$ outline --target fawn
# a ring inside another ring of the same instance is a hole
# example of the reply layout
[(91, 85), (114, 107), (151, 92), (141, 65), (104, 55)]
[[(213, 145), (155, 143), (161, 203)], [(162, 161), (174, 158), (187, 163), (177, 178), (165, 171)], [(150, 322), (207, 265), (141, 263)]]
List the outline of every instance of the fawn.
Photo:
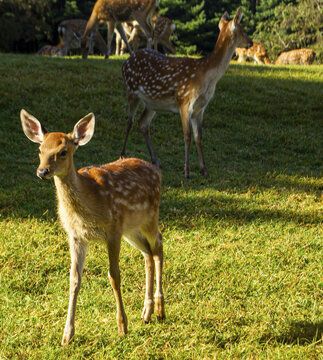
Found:
[(36, 118), (22, 109), (20, 115), (23, 130), (26, 136), (32, 141), (40, 144), (39, 151), (40, 164), (37, 170), (37, 175), (42, 179), (48, 179), (53, 177), (57, 192), (58, 204), (58, 213), (63, 226), (69, 236), (70, 253), (71, 257), (70, 282), (70, 297), (66, 324), (62, 341), (62, 345), (68, 344), (74, 336), (75, 330), (75, 316), (76, 306), (88, 244), (93, 240), (99, 240), (107, 246), (109, 257), (109, 277), (116, 301), (117, 307), (117, 318), (118, 334), (127, 334), (127, 320), (122, 300), (120, 285), (119, 257), (121, 237), (141, 251), (145, 258), (146, 278), (146, 291), (142, 319), (145, 323), (149, 322), (154, 309), (153, 291), (154, 285), (154, 266), (156, 270), (155, 310), (158, 320), (165, 319), (164, 298), (162, 287), (162, 275), (163, 253), (162, 237), (158, 227), (159, 206), (161, 182), (161, 175), (158, 167), (137, 158), (121, 159), (114, 162), (99, 166), (89, 166), (76, 170), (73, 159), (74, 152), (81, 146), (89, 142), (94, 133), (95, 119), (93, 112), (87, 115), (76, 123), (72, 132), (68, 134), (57, 132), (48, 133)]

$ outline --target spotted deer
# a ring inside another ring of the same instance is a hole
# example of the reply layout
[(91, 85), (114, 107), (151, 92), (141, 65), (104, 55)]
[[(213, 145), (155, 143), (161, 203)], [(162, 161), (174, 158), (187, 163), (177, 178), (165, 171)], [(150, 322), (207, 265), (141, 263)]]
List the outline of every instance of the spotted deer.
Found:
[[(172, 20), (166, 17), (157, 17), (152, 19), (155, 25), (154, 30), (154, 49), (157, 50), (158, 44), (161, 44), (165, 53), (176, 54), (176, 50), (175, 46), (171, 43), (170, 37), (175, 33), (176, 27)], [(128, 41), (134, 51), (138, 49), (141, 44), (146, 44), (147, 39), (138, 22), (134, 21), (130, 23), (121, 23), (127, 35), (129, 36)], [(120, 33), (116, 32), (116, 55), (123, 54), (126, 48), (126, 45), (121, 39)], [(121, 51), (120, 48), (120, 42), (121, 44)]]
[(253, 41), (253, 45), (249, 48), (248, 49), (244, 48), (236, 48), (235, 52), (238, 57), (238, 61), (239, 63), (244, 62), (248, 60), (251, 60), (258, 64), (271, 64), (270, 60), (267, 54), (267, 52), (264, 46), (257, 42)]
[[(64, 56), (69, 55), (70, 50), (75, 49), (81, 49), (81, 39), (87, 25), (87, 21), (82, 19), (69, 19), (61, 22), (58, 26), (58, 32), (62, 45), (58, 55), (62, 55)], [(98, 31), (93, 31), (88, 34), (86, 41), (86, 46), (89, 50), (89, 54), (94, 54), (94, 46), (96, 45), (102, 54), (105, 54), (107, 50), (105, 42), (101, 35)]]
[(37, 53), (37, 55), (52, 56), (58, 55), (60, 51), (62, 45), (61, 41), (60, 43), (55, 46), (56, 45), (44, 45)]
[(58, 213), (63, 226), (69, 236), (70, 253), (71, 257), (70, 282), (70, 295), (67, 318), (61, 345), (67, 345), (73, 338), (75, 331), (75, 317), (77, 298), (79, 292), (84, 264), (89, 243), (94, 240), (98, 240), (107, 245), (110, 265), (109, 270), (110, 283), (113, 289), (117, 307), (117, 318), (118, 334), (127, 334), (127, 319), (123, 304), (120, 287), (119, 255), (121, 237), (141, 251), (145, 259), (146, 275), (146, 291), (142, 319), (145, 323), (149, 322), (154, 309), (153, 291), (155, 269), (157, 287), (155, 295), (155, 310), (158, 320), (165, 319), (164, 299), (162, 287), (162, 274), (163, 252), (162, 237), (158, 227), (159, 204), (161, 184), (161, 177), (159, 169), (155, 166), (142, 160), (134, 158), (120, 159), (114, 162), (99, 166), (90, 166), (82, 168), (77, 171), (74, 164), (73, 156), (78, 147), (87, 144), (94, 134), (95, 118), (92, 112), (77, 122), (72, 132), (67, 134), (60, 132), (47, 132), (37, 119), (22, 109), (20, 115), (23, 130), (26, 136), (32, 141), (40, 144), (39, 151), (40, 164), (37, 170), (37, 175), (42, 179), (54, 178), (58, 201)]
[(297, 49), (281, 53), (275, 62), (275, 65), (283, 65), (294, 64), (305, 65), (309, 65), (313, 63), (316, 57), (316, 55), (314, 51), (310, 49), (304, 48), (302, 49)]
[(242, 10), (239, 8), (233, 20), (229, 21), (228, 12), (224, 13), (219, 23), (220, 33), (213, 51), (210, 55), (199, 59), (186, 57), (169, 57), (152, 50), (139, 50), (128, 59), (123, 66), (123, 77), (126, 85), (129, 107), (128, 121), (121, 156), (125, 156), (128, 137), (133, 124), (135, 112), (141, 99), (145, 107), (139, 121), (139, 125), (148, 146), (152, 162), (160, 167), (160, 163), (153, 148), (150, 136), (150, 124), (157, 111), (171, 111), (180, 114), (183, 128), (185, 143), (185, 177), (189, 179), (190, 163), (191, 127), (192, 127), (199, 157), (200, 171), (205, 176), (209, 176), (206, 168), (201, 145), (202, 139), (202, 123), (204, 110), (214, 94), (216, 85), (225, 72), (234, 52), (236, 47), (250, 47), (252, 43), (241, 26)]
[(115, 27), (116, 28), (127, 45), (130, 53), (132, 53), (132, 50), (128, 43), (128, 41), (121, 23), (126, 21), (137, 20), (147, 37), (147, 47), (150, 48), (153, 40), (153, 28), (151, 21), (152, 16), (156, 13), (158, 6), (158, 0), (97, 0), (94, 6), (92, 13), (88, 22), (81, 41), (82, 53), (82, 58), (87, 58), (88, 51), (86, 47), (86, 37), (91, 31), (97, 27), (98, 23), (102, 22), (106, 22), (108, 26), (108, 37), (106, 58), (108, 58), (111, 53), (111, 43)]

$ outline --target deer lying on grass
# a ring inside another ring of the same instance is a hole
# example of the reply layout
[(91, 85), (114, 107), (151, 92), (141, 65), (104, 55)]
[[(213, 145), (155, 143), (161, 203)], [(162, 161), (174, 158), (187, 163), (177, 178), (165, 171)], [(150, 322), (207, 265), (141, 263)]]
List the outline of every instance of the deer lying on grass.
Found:
[(305, 65), (309, 65), (313, 63), (315, 58), (316, 58), (316, 55), (314, 51), (310, 49), (305, 48), (303, 49), (297, 49), (281, 53), (275, 62), (275, 65), (283, 65), (294, 64)]
[(270, 60), (267, 54), (267, 52), (264, 46), (257, 42), (253, 41), (253, 45), (249, 48), (248, 49), (242, 48), (236, 48), (235, 52), (238, 56), (238, 60), (237, 60), (239, 63), (244, 62), (249, 59), (253, 60), (255, 63), (262, 64), (271, 64)]
[(209, 176), (205, 164), (201, 145), (202, 137), (202, 123), (204, 110), (214, 94), (216, 85), (225, 72), (228, 65), (237, 46), (248, 47), (253, 44), (239, 24), (242, 18), (242, 12), (240, 8), (231, 22), (226, 11), (219, 23), (220, 33), (213, 52), (208, 56), (198, 59), (183, 57), (168, 57), (158, 52), (146, 49), (137, 51), (126, 61), (123, 67), (123, 77), (126, 85), (129, 105), (129, 117), (121, 156), (125, 156), (128, 137), (133, 124), (135, 112), (140, 100), (144, 103), (145, 109), (139, 121), (139, 125), (147, 144), (153, 164), (161, 166), (151, 142), (149, 130), (151, 121), (157, 111), (171, 111), (180, 114), (184, 133), (185, 145), (185, 177), (189, 179), (190, 163), (189, 155), (191, 142), (191, 127), (192, 127), (199, 157), (200, 171), (205, 176)]
[(130, 53), (132, 53), (132, 50), (128, 43), (128, 41), (121, 23), (126, 21), (137, 20), (147, 37), (147, 47), (150, 49), (153, 38), (153, 28), (151, 23), (151, 19), (158, 7), (158, 0), (122, 0), (124, 1), (116, 0), (97, 0), (95, 4), (81, 41), (82, 53), (83, 58), (87, 58), (86, 37), (96, 27), (99, 22), (107, 22), (108, 26), (108, 37), (106, 58), (108, 58), (111, 53), (111, 43), (115, 27), (116, 27), (122, 38), (126, 43)]
[(109, 277), (116, 301), (118, 333), (123, 334), (127, 333), (127, 319), (124, 309), (121, 295), (120, 284), (119, 257), (121, 236), (144, 254), (146, 269), (146, 293), (142, 318), (145, 323), (149, 322), (154, 309), (153, 293), (154, 271), (155, 265), (157, 289), (155, 295), (155, 312), (159, 320), (165, 319), (164, 300), (162, 286), (162, 270), (163, 254), (162, 237), (158, 227), (159, 201), (160, 196), (161, 178), (159, 169), (150, 163), (134, 158), (120, 159), (112, 163), (99, 166), (90, 166), (76, 170), (73, 160), (73, 156), (78, 147), (84, 145), (89, 142), (94, 132), (95, 119), (92, 112), (83, 118), (74, 126), (74, 130), (68, 134), (57, 132), (48, 133), (36, 118), (29, 114), (25, 110), (21, 110), (20, 116), (24, 133), (32, 141), (40, 144), (39, 150), (40, 164), (37, 170), (37, 175), (42, 179), (54, 178), (58, 200), (58, 211), (62, 224), (69, 236), (71, 260), (70, 281), (70, 298), (66, 324), (62, 341), (62, 345), (68, 344), (74, 336), (74, 325), (77, 297), (79, 291), (86, 254), (89, 242), (93, 240), (100, 240), (107, 246), (110, 260)]
[(49, 56), (53, 56), (58, 55), (62, 45), (61, 41), (60, 43), (55, 46), (53, 45), (44, 45), (37, 53), (37, 55)]
[[(68, 55), (71, 49), (81, 49), (81, 39), (87, 25), (87, 21), (82, 19), (69, 19), (61, 22), (58, 26), (58, 32), (62, 45), (58, 55), (62, 55), (64, 56)], [(105, 55), (107, 50), (105, 42), (101, 35), (98, 31), (93, 31), (88, 34), (86, 41), (86, 46), (89, 50), (89, 54), (93, 54), (95, 45), (99, 48), (100, 52)]]
[[(151, 21), (155, 23), (154, 32), (154, 49), (156, 50), (159, 43), (161, 44), (165, 53), (175, 54), (176, 50), (175, 46), (171, 42), (170, 38), (175, 31), (176, 27), (174, 23), (169, 18), (165, 17), (157, 17)], [(129, 36), (128, 41), (129, 44), (134, 51), (136, 51), (142, 43), (146, 44), (147, 39), (144, 33), (141, 29), (139, 23), (136, 21), (129, 23), (122, 23), (125, 33)], [(126, 48), (126, 44), (122, 40), (120, 34), (116, 31), (116, 55), (124, 54)], [(121, 44), (121, 51), (120, 48), (120, 42)]]

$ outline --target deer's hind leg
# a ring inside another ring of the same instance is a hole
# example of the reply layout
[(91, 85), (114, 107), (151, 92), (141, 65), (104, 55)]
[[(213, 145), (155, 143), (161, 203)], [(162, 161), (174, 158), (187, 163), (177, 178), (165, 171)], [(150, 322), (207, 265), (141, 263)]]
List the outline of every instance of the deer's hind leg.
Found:
[(144, 323), (148, 323), (154, 310), (153, 292), (154, 288), (154, 261), (149, 242), (141, 233), (140, 231), (135, 231), (124, 235), (125, 240), (133, 246), (141, 251), (145, 259), (146, 281), (146, 288), (144, 306), (141, 317)]
[(155, 313), (159, 321), (164, 320), (166, 316), (165, 315), (165, 311), (164, 296), (162, 284), (163, 257), (163, 251), (162, 236), (154, 219), (150, 227), (146, 226), (142, 229), (143, 234), (147, 239), (150, 245), (152, 256), (154, 262), (156, 274), (156, 289), (154, 297), (155, 303)]

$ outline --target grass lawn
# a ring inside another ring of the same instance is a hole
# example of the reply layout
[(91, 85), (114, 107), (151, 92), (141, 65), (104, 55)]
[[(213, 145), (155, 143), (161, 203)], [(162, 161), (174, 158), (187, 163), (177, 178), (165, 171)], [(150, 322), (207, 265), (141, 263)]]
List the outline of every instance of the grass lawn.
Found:
[[(216, 94), (205, 112), (203, 128), (203, 146), (210, 179), (200, 177), (195, 144), (191, 149), (191, 181), (184, 180), (184, 142), (179, 115), (161, 112), (153, 121), (151, 128), (153, 142), (163, 167), (163, 181), (160, 214), (160, 227), (163, 235), (165, 256), (164, 285), (166, 300), (166, 322), (158, 323), (154, 315), (150, 324), (142, 324), (140, 319), (145, 289), (144, 259), (140, 253), (123, 241), (120, 259), (123, 298), (128, 319), (129, 335), (122, 337), (117, 336), (115, 302), (108, 278), (108, 255), (103, 245), (95, 244), (90, 247), (78, 302), (75, 340), (67, 347), (60, 347), (67, 312), (70, 262), (67, 238), (57, 219), (54, 181), (41, 181), (35, 174), (38, 163), (38, 145), (30, 142), (23, 133), (19, 117), (20, 108), (24, 108), (38, 118), (48, 130), (69, 132), (80, 118), (90, 112), (96, 115), (96, 131), (90, 143), (78, 149), (74, 159), (78, 167), (109, 162), (117, 159), (121, 151), (127, 116), (127, 103), (120, 70), (125, 58), (113, 57), (108, 61), (94, 57), (85, 62), (78, 58), (48, 58), (29, 55), (0, 54), (0, 359), (244, 359), (319, 359), (323, 357), (322, 344), (323, 322), (322, 313), (323, 167), (323, 66), (264, 66), (231, 64), (217, 87)], [(136, 123), (128, 141), (128, 155), (149, 160), (148, 150)]]

